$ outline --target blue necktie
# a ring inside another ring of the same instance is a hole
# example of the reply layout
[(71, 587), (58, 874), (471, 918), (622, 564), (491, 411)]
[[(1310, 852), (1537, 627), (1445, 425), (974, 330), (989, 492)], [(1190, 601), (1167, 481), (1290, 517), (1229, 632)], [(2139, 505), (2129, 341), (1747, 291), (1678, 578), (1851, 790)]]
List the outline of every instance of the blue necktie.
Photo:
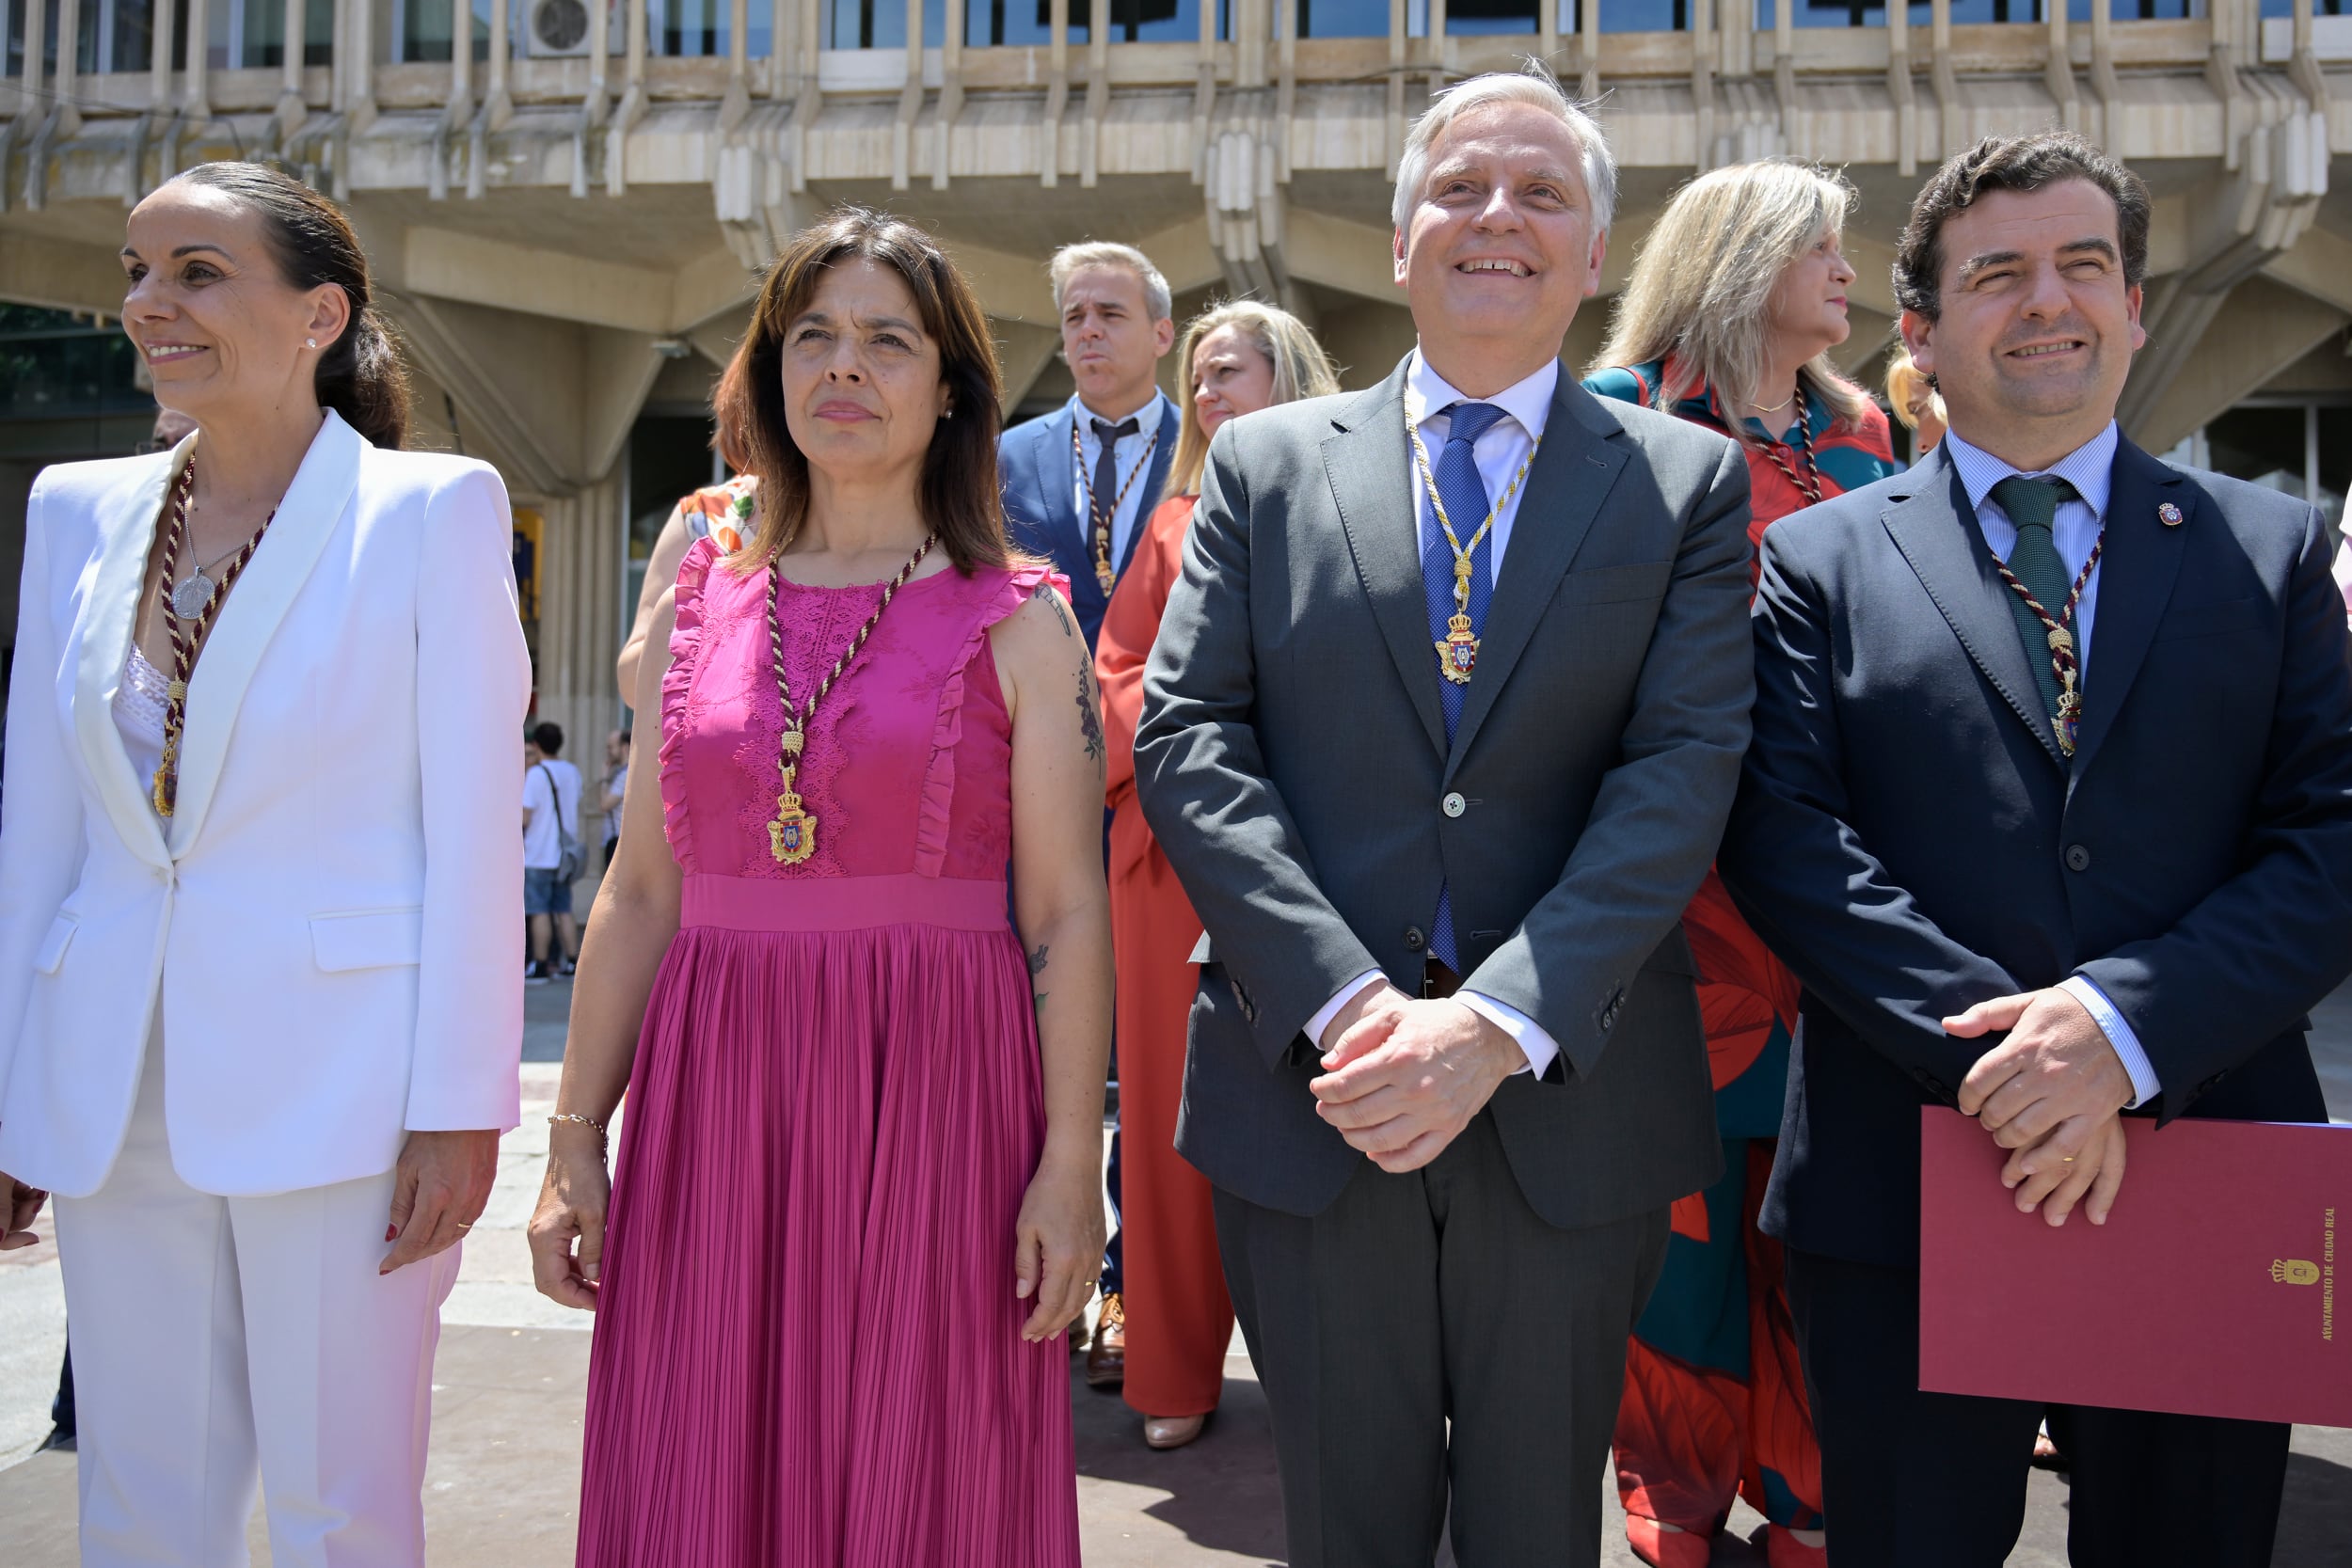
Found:
[[(1474, 461), (1473, 443), (1505, 415), (1503, 409), (1489, 404), (1456, 403), (1444, 411), (1450, 415), (1448, 437), (1435, 463), (1436, 488), (1457, 537), (1466, 546), (1487, 516), (1490, 500)], [(1437, 667), (1435, 645), (1445, 639), (1454, 611), (1454, 552), (1431, 509), (1422, 526), (1422, 553), (1432, 646), (1429, 675), (1438, 682), (1448, 745), (1452, 745), (1469, 688), (1445, 679)], [(1467, 610), (1474, 633), (1482, 632), (1493, 588), (1491, 531), (1471, 548), (1472, 571)], [(1458, 973), (1460, 967), (1449, 888), (1441, 883), (1429, 945), (1430, 955)]]

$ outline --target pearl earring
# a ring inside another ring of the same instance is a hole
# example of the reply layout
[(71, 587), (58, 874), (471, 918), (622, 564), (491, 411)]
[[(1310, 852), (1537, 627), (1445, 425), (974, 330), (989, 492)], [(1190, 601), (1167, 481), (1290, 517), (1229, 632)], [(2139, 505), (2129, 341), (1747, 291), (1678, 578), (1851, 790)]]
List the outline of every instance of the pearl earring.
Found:
[(306, 338), (306, 347), (314, 350), (318, 347), (315, 338)]

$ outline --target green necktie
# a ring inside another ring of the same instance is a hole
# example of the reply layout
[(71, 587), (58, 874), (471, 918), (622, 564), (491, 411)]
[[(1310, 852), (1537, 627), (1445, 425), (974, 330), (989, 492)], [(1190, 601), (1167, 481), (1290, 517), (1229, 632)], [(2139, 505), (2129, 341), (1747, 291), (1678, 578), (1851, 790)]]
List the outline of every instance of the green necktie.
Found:
[[(2035, 479), (2014, 474), (1998, 482), (1989, 493), (2015, 526), (2017, 538), (2006, 564), (2054, 619), (2061, 619), (2072, 584), (2052, 535), (2056, 511), (2062, 501), (2079, 498), (2074, 486), (2063, 479)], [(2044, 715), (2056, 720), (2060, 688), (2053, 666), (2047, 628), (2020, 597), (2004, 584), (2004, 592), (2019, 627), (2042, 699)]]

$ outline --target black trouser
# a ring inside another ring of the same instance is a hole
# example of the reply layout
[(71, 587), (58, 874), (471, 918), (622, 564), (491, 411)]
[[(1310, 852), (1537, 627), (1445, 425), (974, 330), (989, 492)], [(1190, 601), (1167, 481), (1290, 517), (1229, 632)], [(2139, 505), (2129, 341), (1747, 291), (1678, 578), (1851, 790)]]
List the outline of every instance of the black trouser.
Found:
[(69, 1340), (62, 1363), (58, 1388), (54, 1398), (51, 1413), (54, 1430), (53, 1439), (73, 1438), (78, 1434), (70, 1344)]
[[(1924, 1392), (1917, 1389), (1918, 1272), (1838, 1260), (1789, 1248), (1786, 1279), (1822, 1465), (1830, 1548), (1839, 1568), (2000, 1568), (2021, 1532), (2034, 1437), (2046, 1407), (2037, 1402)], [(2061, 1418), (2072, 1476), (2068, 1554), (2074, 1568), (2268, 1568), (2280, 1509), (2290, 1431), (2285, 1425), (2077, 1406), (2048, 1406)]]
[(1272, 1412), (1292, 1568), (1429, 1568), (1451, 1503), (1451, 1542), (1461, 1568), (1592, 1568), (1598, 1562), (1604, 1471), (1623, 1386), (1627, 1338), (1663, 1264), (1668, 1211), (1570, 1231), (1541, 1221), (1520, 1193), (1489, 1114), (1482, 1112), (1430, 1166), (1392, 1176), (1366, 1162), (1332, 1206), (1310, 1219), (1259, 1207), (1220, 1189), (1214, 1195), (1220, 1249), (1234, 1305)]

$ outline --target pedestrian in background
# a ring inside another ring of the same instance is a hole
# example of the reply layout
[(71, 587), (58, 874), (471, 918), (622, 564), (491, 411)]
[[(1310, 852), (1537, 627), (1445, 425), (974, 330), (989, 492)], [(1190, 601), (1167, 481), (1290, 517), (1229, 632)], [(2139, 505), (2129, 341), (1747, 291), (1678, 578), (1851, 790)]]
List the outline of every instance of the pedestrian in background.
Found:
[(616, 852), (630, 755), (631, 732), (625, 727), (609, 732), (605, 744), (606, 767), (599, 792), (599, 802), (604, 817), (602, 858), (602, 868), (609, 872)]
[[(1098, 828), (1104, 747), (1090, 661), (1047, 567), (1018, 562), (1005, 542), (994, 464), (1000, 383), (985, 315), (938, 245), (905, 222), (850, 208), (798, 236), (770, 272), (738, 356), (736, 420), (762, 483), (743, 548), (723, 559), (713, 538), (693, 545), (648, 637), (636, 706), (661, 719), (660, 766), (634, 770), (616, 868), (597, 892), (532, 1243), (541, 1291), (598, 1314), (590, 1371), (578, 1560), (584, 1568), (802, 1562), (849, 1568), (1076, 1568), (1078, 1544), (1065, 1325), (1085, 1308), (1102, 1250), (1102, 1105), (1111, 1012), (1110, 942)], [(602, 1129), (627, 1087), (630, 1112), (616, 1170), (608, 1180)], [(873, 1309), (918, 1293), (922, 1333)]]
[[(1766, 1552), (1772, 1568), (1813, 1568), (1824, 1556), (1820, 1469), (1782, 1280), (1780, 1248), (1755, 1227), (1778, 1129), (1799, 987), (1741, 920), (1711, 871), (1682, 918), (1694, 960), (1725, 1169), (1718, 1182), (1676, 1203), (1664, 1270), (1633, 1333), (1614, 1441), (1615, 1470), (1632, 1550), (1654, 1568), (1705, 1568), (1737, 1495), (1766, 1518)], [(1598, 394), (1660, 409), (1737, 440), (1749, 466), (1752, 541), (1789, 514), (1897, 472), (1885, 416), (1828, 357), (1850, 334), (1847, 294), (1855, 276), (1839, 247), (1857, 196), (1844, 178), (1814, 166), (1768, 161), (1710, 170), (1677, 190), (1643, 243), (1588, 388)]]
[(258, 1484), (266, 1498), (272, 1560), (290, 1568), (411, 1568), (425, 1558), (421, 1497), (438, 1312), (494, 1176), (498, 1133), (517, 1121), (519, 857), (512, 814), (513, 736), (530, 681), (511, 569), (511, 510), (498, 474), (479, 461), (403, 451), (406, 383), (355, 236), (330, 201), (260, 163), (206, 163), (160, 185), (129, 216), (123, 320), (164, 404), (198, 424), (171, 453), (50, 467), (32, 487), (0, 847), (0, 1190), (13, 1196), (0, 1246), (22, 1245), (43, 1188), (53, 1191), (75, 1356), (82, 1562), (94, 1567), (242, 1562)]
[(580, 938), (574, 913), (573, 884), (583, 866), (579, 838), (581, 781), (578, 768), (559, 755), (564, 739), (561, 726), (544, 721), (530, 730), (525, 740), (522, 804), (524, 895), (529, 939), (529, 961), (524, 983), (536, 986), (575, 972)]
[[(1787, 1245), (1788, 1284), (1840, 1563), (1996, 1568), (2016, 1544), (2042, 1402), (1921, 1391), (1919, 1386), (1921, 1110), (1956, 1105), (2007, 1152), (2003, 1197), (2054, 1226), (2129, 1201), (2122, 1115), (2326, 1122), (2328, 1114), (2306, 1042), (2308, 1015), (2352, 970), (2352, 657), (2324, 517), (2303, 499), (2158, 461), (2122, 436), (2114, 418), (2142, 332), (2152, 198), (2138, 177), (2081, 136), (2056, 131), (1980, 141), (1936, 170), (1914, 203), (1894, 270), (1906, 345), (1945, 398), (1951, 428), (1926, 464), (1770, 529), (1755, 610), (1756, 730), (1721, 858), (1722, 877), (1756, 931), (1804, 984), (1803, 1015), (1763, 1226)], [(2069, 1557), (2078, 1564), (2250, 1568), (2270, 1563), (2290, 1439), (2286, 1425), (2068, 1405), (2053, 1424), (2071, 1465)]]
[(1144, 1419), (1144, 1438), (1152, 1449), (1179, 1448), (1197, 1437), (1218, 1402), (1234, 1319), (1217, 1253), (1211, 1188), (1174, 1149), (1184, 1075), (1185, 1025), (1199, 977), (1194, 954), (1202, 927), (1141, 814), (1135, 788), (1134, 735), (1140, 710), (1142, 676), (1182, 556), (1210, 439), (1229, 420), (1269, 406), (1338, 391), (1335, 370), (1309, 328), (1291, 313), (1251, 300), (1217, 306), (1188, 323), (1177, 355), (1185, 386), (1182, 427), (1162, 503), (1152, 514), (1105, 612), (1096, 657), (1108, 742), (1109, 881), (1118, 978), (1116, 1031), (1123, 1149), (1124, 1399)]

